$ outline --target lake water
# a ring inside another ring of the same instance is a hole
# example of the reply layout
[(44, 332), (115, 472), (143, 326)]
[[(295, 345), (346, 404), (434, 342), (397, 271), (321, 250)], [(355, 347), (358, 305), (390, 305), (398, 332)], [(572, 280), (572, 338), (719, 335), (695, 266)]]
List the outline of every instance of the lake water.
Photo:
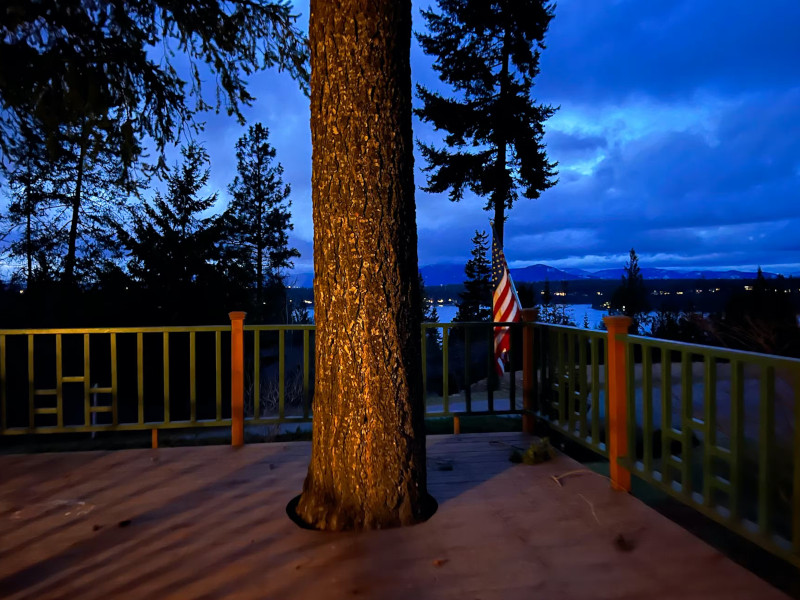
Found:
[[(584, 322), (584, 316), (588, 317), (589, 327), (593, 329), (598, 329), (603, 317), (608, 314), (608, 310), (600, 310), (592, 308), (590, 304), (569, 304), (565, 306), (567, 314), (577, 326), (582, 327)], [(439, 322), (443, 323), (452, 322), (458, 310), (458, 306), (445, 304), (443, 305), (437, 305), (437, 311), (439, 318)]]
[[(583, 327), (585, 315), (588, 319), (590, 329), (599, 329), (602, 322), (602, 317), (608, 314), (608, 310), (601, 310), (593, 308), (590, 304), (568, 304), (563, 306), (565, 306), (567, 314), (578, 327)], [(450, 304), (437, 304), (436, 306), (440, 324), (452, 322), (458, 310), (458, 306)], [(309, 309), (309, 314), (313, 322), (313, 309)]]

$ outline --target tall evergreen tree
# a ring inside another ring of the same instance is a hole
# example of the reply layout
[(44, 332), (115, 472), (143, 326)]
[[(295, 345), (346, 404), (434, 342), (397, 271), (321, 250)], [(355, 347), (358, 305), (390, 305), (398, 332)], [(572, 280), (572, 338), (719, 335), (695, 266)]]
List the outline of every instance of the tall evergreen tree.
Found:
[(553, 15), (554, 5), (544, 0), (494, 0), (490, 2), (476, 2), (468, 0), (437, 0), (439, 11), (427, 10), (421, 11), (431, 33), (416, 35), (424, 52), (435, 57), (434, 67), (442, 81), (452, 87), (453, 93), (449, 98), (418, 85), (417, 92), (424, 105), (415, 111), (421, 119), (446, 132), (444, 150), (420, 143), (428, 174), (426, 191), (440, 193), (450, 189), (450, 200), (461, 201), (465, 187), (478, 195), (488, 197), (485, 209), (493, 212), (496, 235), (502, 246), (506, 209), (510, 210), (520, 194), (529, 199), (537, 199), (541, 192), (555, 184), (555, 163), (548, 161), (542, 138), (544, 122), (555, 113), (555, 108), (537, 103), (533, 96), (534, 79), (539, 72), (539, 55), (544, 46), (544, 37)]
[(55, 262), (66, 239), (50, 226), (49, 211), (53, 209), (51, 171), (50, 162), (32, 147), (18, 141), (14, 147), (15, 161), (12, 168), (7, 171), (7, 212), (2, 217), (3, 238), (10, 240), (3, 252), (10, 264), (15, 265), (14, 279), (23, 280), (29, 291), (38, 282), (52, 282), (56, 276), (57, 266)]
[(212, 309), (222, 312), (225, 294), (242, 286), (241, 281), (233, 280), (220, 261), (224, 225), (220, 216), (202, 217), (203, 213), (217, 201), (217, 193), (206, 196), (199, 194), (209, 180), (208, 156), (205, 150), (194, 143), (182, 148), (183, 161), (168, 173), (166, 194), (156, 193), (154, 199), (130, 210), (130, 227), (126, 229), (118, 226), (116, 230), (130, 257), (128, 264), (129, 271), (142, 290), (150, 305), (160, 307), (156, 317), (172, 322), (190, 322), (197, 319), (207, 318)]
[(268, 130), (260, 122), (249, 128), (248, 133), (240, 138), (236, 144), (237, 174), (229, 188), (232, 198), (226, 217), (228, 225), (226, 243), (243, 262), (242, 266), (248, 273), (256, 289), (256, 304), (258, 313), (263, 305), (265, 288), (283, 292), (283, 282), (282, 271), (293, 266), (291, 259), (300, 256), (299, 252), (288, 245), (288, 232), (292, 230), (289, 195), (291, 190), (289, 185), (282, 182), (283, 166), (273, 163), (277, 151), (268, 142)]
[(320, 529), (379, 528), (416, 523), (427, 516), (427, 500), (424, 413), (420, 360), (419, 296), (411, 118), (411, 5), (410, 0), (382, 0), (377, 2), (312, 0), (309, 31), (311, 54), (311, 126), (313, 150), (312, 187), (314, 230), (316, 361), (312, 455), (297, 512), (304, 521)]
[(639, 327), (639, 319), (641, 315), (649, 310), (649, 302), (643, 276), (640, 269), (638, 256), (632, 247), (629, 254), (629, 259), (625, 266), (620, 286), (613, 292), (610, 301), (611, 308), (633, 318), (633, 322), (630, 331), (637, 332)]
[(464, 291), (459, 294), (460, 300), (454, 321), (467, 322), (490, 321), (492, 317), (492, 307), (491, 264), (488, 257), (489, 249), (488, 234), (484, 231), (476, 231), (472, 240), (473, 246), (471, 253), (472, 258), (466, 262), (465, 271)]

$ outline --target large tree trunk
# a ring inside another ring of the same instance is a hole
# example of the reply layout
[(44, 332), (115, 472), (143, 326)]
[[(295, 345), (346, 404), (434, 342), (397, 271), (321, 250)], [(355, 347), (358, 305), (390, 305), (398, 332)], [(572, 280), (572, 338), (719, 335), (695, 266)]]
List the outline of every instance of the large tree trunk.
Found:
[(74, 273), (76, 262), (78, 228), (80, 217), (80, 210), (82, 198), (82, 190), (84, 174), (86, 166), (86, 157), (88, 142), (87, 126), (84, 120), (81, 126), (80, 135), (80, 145), (76, 176), (76, 183), (74, 193), (71, 202), (71, 211), (70, 226), (68, 238), (68, 249), (64, 264), (64, 281), (68, 287), (72, 286), (75, 281), (75, 277)]
[(508, 29), (505, 30), (501, 55), (501, 70), (499, 76), (499, 105), (495, 125), (497, 150), (496, 173), (496, 181), (494, 190), (491, 197), (494, 208), (494, 232), (496, 236), (498, 245), (502, 248), (504, 244), (504, 235), (505, 209), (509, 194), (509, 186), (507, 168), (507, 160), (508, 132), (505, 120), (505, 103), (508, 92), (509, 78), (509, 48), (510, 42)]
[(258, 310), (263, 319), (264, 311), (262, 304), (263, 300), (264, 276), (264, 258), (263, 254), (264, 246), (264, 229), (263, 225), (264, 207), (266, 193), (261, 179), (263, 158), (261, 146), (262, 142), (258, 128), (255, 132), (255, 145), (257, 158), (256, 173), (256, 197), (254, 201), (256, 205), (256, 235), (254, 240), (256, 248), (257, 290), (256, 298)]
[(30, 163), (28, 163), (27, 168), (25, 187), (25, 213), (26, 217), (25, 240), (25, 251), (27, 264), (26, 279), (27, 288), (30, 290), (33, 280), (33, 274), (32, 270), (33, 260), (32, 237), (32, 214), (34, 209), (33, 196), (31, 189), (33, 182), (33, 175)]
[(310, 18), (311, 66), (311, 124), (313, 151), (312, 194), (313, 198), (316, 324), (316, 370), (312, 459), (296, 514), (315, 528), (331, 530), (391, 527), (418, 522), (427, 516), (424, 417), (420, 364), (419, 295), (413, 173), (410, 69), (409, 62), (411, 22), (410, 1), (312, 0)]

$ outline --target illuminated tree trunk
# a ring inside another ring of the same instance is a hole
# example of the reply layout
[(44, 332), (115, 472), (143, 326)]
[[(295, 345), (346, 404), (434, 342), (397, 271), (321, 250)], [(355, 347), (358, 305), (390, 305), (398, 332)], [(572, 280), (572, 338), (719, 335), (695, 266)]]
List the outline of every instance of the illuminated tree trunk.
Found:
[(331, 530), (377, 528), (411, 524), (425, 518), (428, 508), (425, 462), (424, 413), (420, 366), (419, 295), (412, 151), (410, 61), (411, 15), (409, 1), (312, 0), (310, 19), (311, 69), (311, 122), (313, 153), (313, 193), (316, 343), (316, 373), (312, 459), (296, 514), (315, 528)]

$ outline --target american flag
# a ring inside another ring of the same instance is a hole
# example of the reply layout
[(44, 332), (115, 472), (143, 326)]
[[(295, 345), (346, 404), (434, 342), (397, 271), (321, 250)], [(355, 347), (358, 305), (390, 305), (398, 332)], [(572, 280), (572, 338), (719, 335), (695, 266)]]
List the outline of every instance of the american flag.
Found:
[[(517, 293), (510, 275), (503, 252), (497, 241), (497, 237), (493, 229), (492, 254), (493, 311), (493, 322), (516, 322), (521, 320), (521, 309)], [(495, 364), (498, 375), (502, 376), (509, 364), (509, 354), (511, 339), (510, 327), (494, 327), (494, 350)]]

